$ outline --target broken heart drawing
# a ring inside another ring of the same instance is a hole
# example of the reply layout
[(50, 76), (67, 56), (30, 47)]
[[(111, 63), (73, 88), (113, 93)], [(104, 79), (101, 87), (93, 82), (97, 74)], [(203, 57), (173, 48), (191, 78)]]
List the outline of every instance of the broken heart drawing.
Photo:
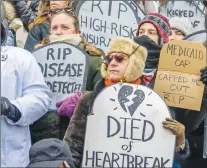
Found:
[(131, 116), (132, 117), (136, 110), (141, 104), (144, 100), (145, 98), (145, 94), (142, 90), (138, 89), (137, 88), (134, 92), (134, 88), (132, 86), (128, 86), (124, 85), (124, 87), (123, 85), (119, 91), (118, 96), (118, 100), (122, 108), (125, 112), (129, 112)]

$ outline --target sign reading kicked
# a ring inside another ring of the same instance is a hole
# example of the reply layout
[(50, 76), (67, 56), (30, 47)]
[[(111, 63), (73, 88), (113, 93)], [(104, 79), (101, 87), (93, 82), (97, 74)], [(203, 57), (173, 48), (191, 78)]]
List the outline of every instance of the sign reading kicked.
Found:
[(56, 102), (61, 101), (78, 91), (86, 89), (86, 84), (88, 71), (89, 57), (87, 53), (76, 46), (68, 43), (60, 42), (54, 42), (56, 43), (51, 43), (40, 48), (33, 52), (33, 54), (36, 58), (45, 79), (46, 83), (49, 87), (52, 93), (52, 100), (50, 106), (51, 111), (56, 109)]

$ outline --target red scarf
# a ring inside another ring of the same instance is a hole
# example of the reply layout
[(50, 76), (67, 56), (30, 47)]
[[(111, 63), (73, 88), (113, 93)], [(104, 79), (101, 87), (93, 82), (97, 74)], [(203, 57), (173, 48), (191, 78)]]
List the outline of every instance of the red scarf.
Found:
[[(127, 82), (129, 83), (139, 85), (141, 84), (141, 79), (139, 77), (138, 79), (132, 82)], [(105, 85), (107, 86), (111, 86), (109, 85), (116, 84), (110, 80), (106, 79), (105, 80)]]

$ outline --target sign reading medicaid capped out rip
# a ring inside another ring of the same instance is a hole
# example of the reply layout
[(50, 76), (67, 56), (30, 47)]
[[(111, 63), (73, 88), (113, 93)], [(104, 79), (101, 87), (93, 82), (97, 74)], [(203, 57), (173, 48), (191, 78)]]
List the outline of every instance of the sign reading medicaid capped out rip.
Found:
[(200, 69), (207, 66), (206, 49), (201, 43), (188, 41), (173, 40), (163, 46), (161, 52), (155, 84), (154, 89), (165, 101), (169, 106), (200, 111), (203, 96), (204, 88), (204, 84), (200, 80)]
[(105, 52), (112, 38), (119, 37), (124, 37), (132, 39), (136, 36), (136, 33), (138, 26), (139, 21), (145, 16), (138, 6), (134, 3), (130, 3), (127, 1), (119, 0), (121, 1), (114, 1), (110, 0), (110, 1), (93, 0), (91, 1), (80, 1), (76, 9), (76, 12), (79, 19), (80, 28), (83, 35), (88, 42), (100, 48)]
[(148, 167), (172, 167), (174, 153), (175, 137), (171, 132), (163, 128), (162, 123), (166, 117), (171, 117), (168, 107), (160, 97), (153, 91), (145, 86), (130, 84), (116, 84), (103, 89), (96, 98), (93, 105), (91, 114), (87, 118), (87, 122), (85, 140), (82, 164), (82, 167), (87, 168), (95, 167), (112, 168)]
[(45, 80), (50, 89), (52, 94), (52, 98), (51, 103), (49, 107), (52, 110), (56, 109), (56, 103), (63, 100), (69, 96), (73, 95), (76, 91), (86, 90), (86, 86), (87, 76), (88, 71), (89, 57), (87, 53), (78, 47), (68, 43), (62, 42), (54, 42), (56, 43), (51, 43), (40, 48), (33, 52), (33, 54), (37, 60), (43, 74)]

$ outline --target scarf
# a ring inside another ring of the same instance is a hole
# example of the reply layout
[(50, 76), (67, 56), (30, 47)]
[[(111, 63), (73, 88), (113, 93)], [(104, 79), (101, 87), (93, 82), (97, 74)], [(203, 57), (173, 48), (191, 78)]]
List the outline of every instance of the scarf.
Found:
[(151, 81), (151, 80), (154, 76), (158, 66), (160, 54), (162, 47), (158, 45), (152, 40), (147, 36), (143, 35), (144, 36), (137, 37), (133, 40), (137, 43), (142, 46), (146, 48), (148, 52), (147, 60), (146, 60), (144, 72), (143, 71), (144, 80), (147, 79), (147, 83)]
[[(138, 79), (132, 82), (129, 82), (127, 83), (139, 85), (141, 84), (141, 79), (139, 77)], [(105, 80), (105, 85), (107, 86), (111, 86), (109, 85), (116, 84), (110, 80), (106, 79)], [(118, 82), (117, 81), (117, 83), (118, 83)]]

